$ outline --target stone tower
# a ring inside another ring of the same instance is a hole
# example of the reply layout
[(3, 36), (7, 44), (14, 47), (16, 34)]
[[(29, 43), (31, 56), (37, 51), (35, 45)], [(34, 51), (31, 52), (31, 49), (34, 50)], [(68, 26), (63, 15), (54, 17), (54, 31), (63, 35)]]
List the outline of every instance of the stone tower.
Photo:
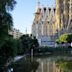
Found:
[(72, 28), (68, 28), (72, 26), (71, 19), (72, 21), (72, 0), (56, 0), (56, 24), (57, 28), (60, 33), (65, 33), (70, 31), (68, 30)]
[(66, 31), (69, 19), (69, 2), (68, 4), (69, 0), (64, 0), (63, 5), (63, 11), (64, 9), (63, 14), (63, 27), (65, 30)]
[(61, 27), (61, 19), (60, 21), (61, 15), (61, 1), (63, 0), (56, 0), (56, 25), (59, 30)]
[(72, 32), (72, 0), (69, 0), (68, 4), (69, 2), (69, 19), (67, 28), (68, 32)]

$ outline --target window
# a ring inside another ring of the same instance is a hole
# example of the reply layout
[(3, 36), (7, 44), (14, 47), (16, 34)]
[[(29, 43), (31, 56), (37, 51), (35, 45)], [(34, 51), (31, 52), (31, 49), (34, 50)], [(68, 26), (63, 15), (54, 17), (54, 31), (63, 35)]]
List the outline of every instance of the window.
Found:
[(44, 12), (46, 12), (46, 7), (44, 7)]

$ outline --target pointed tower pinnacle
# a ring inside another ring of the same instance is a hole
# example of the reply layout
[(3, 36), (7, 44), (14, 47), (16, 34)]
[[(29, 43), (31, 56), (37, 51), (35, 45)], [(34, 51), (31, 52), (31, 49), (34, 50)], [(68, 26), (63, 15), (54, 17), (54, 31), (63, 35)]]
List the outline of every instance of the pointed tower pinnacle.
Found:
[(26, 33), (27, 35), (27, 27), (25, 31)]
[(37, 0), (37, 8), (40, 8), (40, 2), (41, 1)]
[(37, 12), (37, 11), (40, 7), (40, 1), (38, 0), (36, 0), (36, 7), (35, 12)]

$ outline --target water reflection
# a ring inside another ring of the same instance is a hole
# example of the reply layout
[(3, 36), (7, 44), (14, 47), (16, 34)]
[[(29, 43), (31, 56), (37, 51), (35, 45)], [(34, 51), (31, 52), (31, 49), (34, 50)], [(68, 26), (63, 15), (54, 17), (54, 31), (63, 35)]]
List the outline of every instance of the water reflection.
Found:
[[(56, 61), (59, 60), (63, 59), (64, 60), (71, 61), (72, 59), (72, 57), (64, 56), (56, 56), (52, 57), (42, 58), (37, 58), (38, 63), (39, 61), (39, 66), (36, 72), (65, 72), (63, 71), (59, 68), (57, 68)], [(72, 72), (72, 71), (65, 71), (68, 72)]]

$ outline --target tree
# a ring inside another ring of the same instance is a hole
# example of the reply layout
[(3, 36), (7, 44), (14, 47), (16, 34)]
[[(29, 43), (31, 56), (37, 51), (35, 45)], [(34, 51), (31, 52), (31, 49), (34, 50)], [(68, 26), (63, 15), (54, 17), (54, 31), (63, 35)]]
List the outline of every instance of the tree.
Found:
[(0, 48), (1, 46), (4, 42), (4, 41), (8, 36), (8, 30), (10, 30), (13, 24), (13, 22), (11, 14), (10, 15), (9, 11), (13, 10), (14, 6), (16, 3), (16, 1), (14, 0), (0, 0)]
[[(13, 24), (12, 17), (9, 12), (11, 10), (13, 10), (14, 6), (16, 3), (16, 1), (14, 0), (0, 0), (0, 28), (2, 29), (6, 28), (6, 29), (8, 33), (8, 29), (10, 29)], [(6, 26), (6, 27), (5, 28), (5, 26)]]
[[(7, 63), (10, 63), (13, 59), (17, 53), (17, 44), (16, 40), (10, 37), (8, 39), (4, 41), (4, 43), (0, 49), (0, 67), (4, 67), (3, 68), (7, 67), (9, 64)], [(2, 69), (4, 70), (6, 69)]]
[(29, 52), (31, 48), (37, 48), (39, 46), (38, 41), (35, 37), (30, 36), (27, 34), (28, 35), (23, 35), (20, 39), (20, 48), (23, 52), (24, 53)]
[(14, 39), (9, 37), (8, 31), (11, 30), (11, 29), (13, 25), (13, 21), (12, 17), (10, 13), (11, 10), (13, 10), (16, 3), (16, 1), (14, 0), (0, 0), (0, 65), (2, 65), (2, 66), (6, 64), (8, 60), (9, 59), (13, 57), (15, 52), (14, 53), (15, 49), (14, 50), (15, 46), (14, 44), (16, 44), (14, 42), (16, 41)]
[(0, 24), (1, 22), (0, 27), (0, 40), (1, 42), (0, 43), (2, 43), (2, 41), (6, 39), (8, 36), (8, 30), (10, 30), (12, 25), (13, 25), (12, 18), (10, 14), (8, 13), (4, 13), (6, 14), (2, 16), (2, 20), (1, 18), (0, 21), (1, 19)]
[(39, 47), (39, 44), (37, 39), (35, 38), (37, 37), (33, 37), (33, 45), (36, 47), (34, 48)]
[(31, 39), (30, 39), (29, 35), (23, 35), (20, 39), (20, 44), (21, 42), (20, 47), (22, 50), (22, 52), (23, 54), (28, 51), (30, 44)]
[(59, 37), (56, 41), (58, 43), (71, 43), (72, 41), (72, 33), (67, 33), (69, 34), (64, 34)]
[(20, 40), (18, 39), (16, 40), (17, 46), (17, 55), (19, 55), (23, 53), (22, 45)]
[(8, 10), (13, 10), (16, 3), (16, 1), (14, 0), (0, 0), (0, 10), (2, 13)]

